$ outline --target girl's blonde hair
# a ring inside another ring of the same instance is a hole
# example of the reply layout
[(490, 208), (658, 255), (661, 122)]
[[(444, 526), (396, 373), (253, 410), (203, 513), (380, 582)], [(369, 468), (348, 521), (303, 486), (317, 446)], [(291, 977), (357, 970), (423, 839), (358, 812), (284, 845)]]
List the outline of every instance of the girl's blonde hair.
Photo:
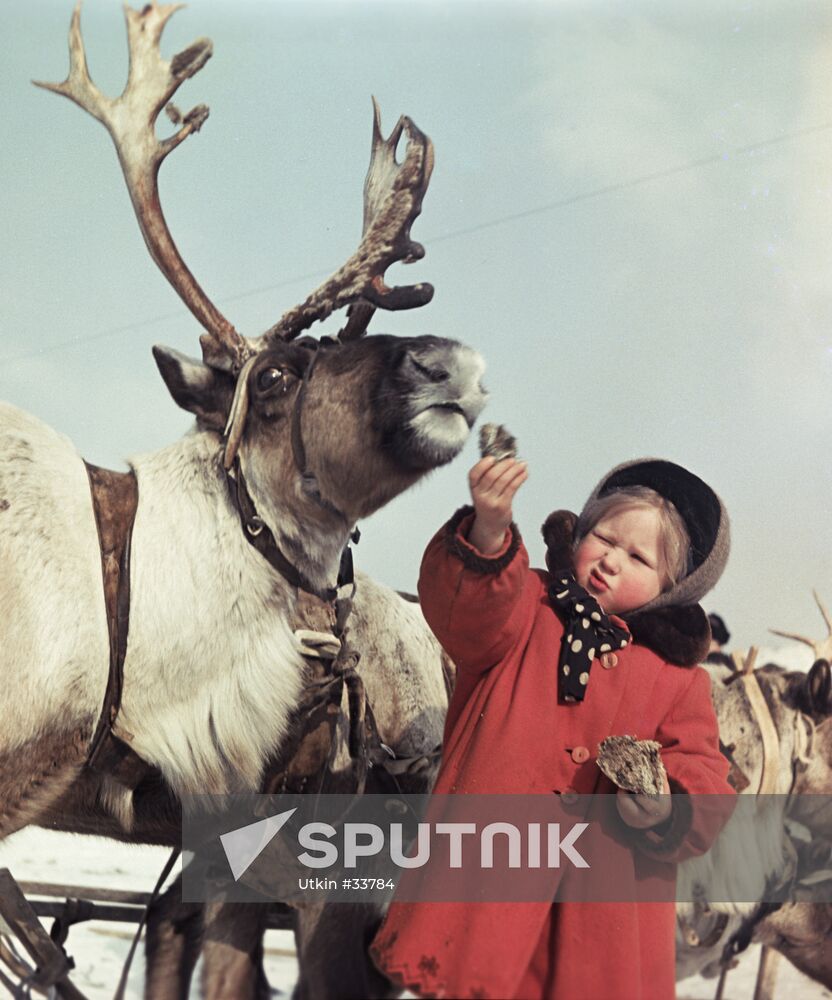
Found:
[[(686, 576), (692, 568), (690, 539), (685, 522), (674, 504), (649, 487), (637, 485), (617, 489), (589, 501), (581, 515), (586, 535), (604, 518), (622, 510), (638, 507), (654, 509), (659, 517), (659, 572), (663, 580), (662, 591), (668, 590)], [(576, 546), (584, 535), (575, 541)]]

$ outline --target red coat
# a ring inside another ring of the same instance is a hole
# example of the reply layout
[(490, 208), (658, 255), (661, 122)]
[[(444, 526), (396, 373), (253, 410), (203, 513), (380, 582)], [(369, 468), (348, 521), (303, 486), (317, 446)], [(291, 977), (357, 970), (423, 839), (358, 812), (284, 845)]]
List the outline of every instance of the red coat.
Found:
[[(725, 780), (729, 766), (719, 751), (717, 721), (711, 704), (708, 674), (699, 667), (683, 668), (667, 662), (645, 647), (632, 644), (617, 654), (617, 665), (607, 670), (595, 662), (584, 702), (563, 705), (557, 701), (556, 668), (563, 629), (547, 598), (548, 573), (529, 569), (528, 555), (515, 534), (494, 557), (484, 558), (464, 538), (471, 518), (461, 521), (455, 534), (446, 527), (428, 544), (418, 587), (426, 619), (459, 670), (446, 724), (443, 760), (435, 791), (439, 793), (613, 793), (616, 788), (595, 765), (596, 747), (607, 735), (626, 734), (659, 741), (673, 792), (734, 794)], [(671, 903), (393, 903), (370, 951), (380, 968), (398, 984), (426, 997), (545, 997), (550, 1000), (668, 1000), (675, 996), (675, 906)], [(705, 833), (694, 812), (675, 820), (665, 840), (626, 854), (634, 882), (644, 872), (704, 851), (715, 830)]]

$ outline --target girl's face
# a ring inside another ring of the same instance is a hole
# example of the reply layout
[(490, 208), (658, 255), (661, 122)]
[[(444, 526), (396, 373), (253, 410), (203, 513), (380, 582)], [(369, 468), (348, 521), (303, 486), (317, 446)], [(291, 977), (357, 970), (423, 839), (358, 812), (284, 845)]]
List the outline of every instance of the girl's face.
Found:
[(622, 614), (640, 607), (659, 595), (662, 590), (662, 575), (659, 564), (660, 525), (658, 511), (649, 507), (637, 506), (620, 509), (607, 515), (594, 526), (580, 542), (575, 552), (574, 563), (576, 579), (598, 602), (607, 614)]

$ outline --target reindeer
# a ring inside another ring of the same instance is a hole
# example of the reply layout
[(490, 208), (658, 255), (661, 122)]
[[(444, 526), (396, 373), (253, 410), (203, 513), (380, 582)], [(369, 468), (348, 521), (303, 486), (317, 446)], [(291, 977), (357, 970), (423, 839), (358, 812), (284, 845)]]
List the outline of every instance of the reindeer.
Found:
[[(70, 71), (64, 83), (38, 85), (69, 98), (104, 124), (113, 139), (142, 234), (154, 260), (203, 328), (201, 362), (157, 345), (153, 357), (174, 400), (196, 417), (195, 430), (162, 451), (137, 457), (125, 476), (86, 466), (66, 438), (12, 406), (0, 406), (0, 608), (3, 624), (0, 652), (0, 838), (49, 816), (78, 789), (94, 790), (94, 808), (109, 815), (100, 832), (142, 838), (133, 781), (124, 783), (113, 763), (127, 756), (157, 774), (160, 802), (187, 795), (259, 789), (267, 759), (284, 741), (303, 687), (309, 652), (294, 635), (301, 594), (333, 604), (343, 551), (356, 523), (459, 453), (485, 401), (480, 355), (457, 342), (433, 337), (363, 336), (374, 310), (418, 308), (432, 298), (430, 284), (388, 288), (383, 277), (390, 263), (420, 260), (424, 249), (410, 238), (434, 166), (432, 143), (406, 116), (384, 140), (375, 102), (370, 166), (365, 183), (363, 233), (359, 248), (333, 276), (257, 338), (244, 337), (215, 307), (182, 260), (162, 215), (157, 184), (159, 166), (209, 115), (201, 104), (183, 116), (169, 101), (182, 82), (200, 70), (212, 54), (211, 42), (202, 38), (166, 62), (158, 49), (163, 28), (178, 6), (153, 2), (136, 11), (126, 6), (130, 74), (123, 93), (113, 100), (96, 89), (87, 70), (77, 5), (70, 24)], [(349, 305), (348, 322), (334, 339), (297, 338), (310, 325)], [(156, 117), (165, 104), (178, 129), (167, 140), (155, 138)], [(424, 698), (399, 723), (399, 737), (411, 734)], [(401, 163), (395, 154), (403, 134), (407, 144)], [(435, 718), (421, 734), (436, 732)]]
[[(396, 753), (392, 764), (397, 790), (413, 794), (429, 792), (435, 777), (453, 667), (427, 626), (417, 605), (358, 572), (349, 633), (350, 644), (361, 651), (360, 669), (382, 741)], [(151, 1000), (177, 1000), (188, 995), (196, 961), (201, 955), (201, 989), (204, 996), (269, 999), (270, 994), (262, 962), (262, 940), (268, 916), (266, 906), (247, 904), (182, 904), (179, 878), (151, 907), (147, 927), (145, 995)], [(336, 1000), (345, 996), (384, 997), (397, 994), (367, 958), (367, 943), (382, 917), (380, 906), (338, 904), (299, 906), (293, 914), (299, 969), (294, 1000)], [(37, 825), (68, 832), (106, 836), (123, 841), (176, 847), (181, 841), (181, 816), (179, 804), (155, 767), (146, 766), (133, 793), (133, 824), (128, 832), (102, 805), (100, 773), (87, 768), (62, 797), (39, 816)], [(349, 780), (348, 735), (343, 714), (339, 721), (332, 771), (327, 776), (339, 784), (327, 790), (354, 790)], [(264, 771), (263, 791), (273, 791), (284, 770), (278, 743)], [(385, 768), (375, 767), (367, 775), (367, 792), (390, 792), (392, 783)]]
[[(87, 72), (77, 6), (70, 29), (71, 72), (62, 84), (38, 84), (75, 101), (108, 128), (116, 147), (142, 233), (155, 261), (203, 327), (201, 363), (164, 347), (153, 348), (157, 364), (174, 401), (197, 416), (196, 430), (171, 446), (131, 462), (139, 494), (129, 554), (130, 614), (121, 703), (112, 731), (143, 759), (157, 767), (177, 795), (258, 788), (265, 756), (282, 736), (301, 687), (303, 661), (290, 624), (299, 589), (331, 596), (342, 552), (355, 524), (459, 452), (484, 403), (480, 355), (456, 342), (435, 338), (362, 337), (374, 308), (413, 308), (430, 300), (429, 285), (387, 288), (383, 271), (395, 260), (414, 261), (424, 254), (408, 233), (421, 205), (433, 164), (432, 144), (409, 119), (403, 117), (385, 141), (375, 105), (371, 164), (365, 185), (364, 232), (360, 246), (339, 271), (256, 340), (241, 336), (206, 296), (181, 258), (165, 223), (158, 196), (157, 173), (163, 159), (206, 120), (208, 109), (200, 105), (185, 115), (172, 138), (156, 140), (154, 119), (181, 83), (199, 70), (212, 53), (204, 38), (166, 62), (159, 53), (159, 38), (176, 5), (153, 5), (126, 11), (131, 71), (123, 95), (113, 101), (96, 89)], [(83, 765), (103, 700), (109, 655), (96, 528), (86, 467), (65, 439), (33, 418), (4, 405), (0, 427), (0, 555), (4, 568), (0, 596), (5, 630), (0, 662), (4, 696), (0, 751), (0, 833), (7, 834), (31, 821), (72, 782)], [(347, 304), (356, 304), (336, 341), (292, 341), (307, 327)], [(395, 148), (403, 132), (408, 137), (404, 161), (396, 163)]]
[[(830, 633), (822, 642), (775, 630), (775, 634), (802, 642), (813, 649), (814, 663), (808, 673), (789, 671), (771, 663), (755, 670), (753, 654), (733, 670), (724, 665), (705, 664), (712, 674), (712, 696), (719, 721), (721, 740), (731, 760), (733, 781), (741, 793), (764, 796), (749, 837), (727, 836), (718, 840), (707, 856), (684, 863), (679, 870), (685, 898), (693, 898), (692, 885), (713, 886), (706, 906), (680, 905), (677, 960), (679, 979), (700, 971), (707, 975), (720, 974), (722, 954), (732, 935), (741, 933), (788, 957), (802, 972), (832, 988), (832, 973), (827, 944), (832, 906), (802, 901), (812, 895), (800, 889), (801, 876), (831, 867), (818, 858), (830, 852), (832, 768), (832, 620), (817, 594), (813, 595)], [(730, 881), (732, 869), (747, 872), (750, 866), (759, 873), (758, 899), (775, 885), (792, 888), (793, 901), (772, 910), (754, 903), (721, 905), (713, 881), (717, 870)], [(764, 971), (758, 987), (758, 998), (773, 987), (773, 956), (764, 953)], [(748, 855), (730, 861), (723, 852), (741, 843), (756, 854), (750, 864)], [(808, 840), (804, 842), (786, 835), (787, 822), (797, 823)]]

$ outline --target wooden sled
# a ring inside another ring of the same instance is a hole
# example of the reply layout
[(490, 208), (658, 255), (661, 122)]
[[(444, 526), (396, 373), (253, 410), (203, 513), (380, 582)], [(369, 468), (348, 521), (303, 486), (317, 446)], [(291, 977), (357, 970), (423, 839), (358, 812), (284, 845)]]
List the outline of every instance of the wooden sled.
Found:
[[(155, 893), (27, 881), (17, 882), (7, 868), (0, 870), (0, 986), (5, 987), (12, 997), (24, 997), (30, 994), (51, 995), (66, 1000), (86, 1000), (85, 996), (69, 979), (75, 963), (64, 947), (72, 925), (89, 920), (142, 924)], [(287, 906), (273, 904), (270, 908), (267, 929), (290, 930), (294, 928), (292, 910)], [(48, 933), (39, 918), (51, 918), (53, 922)]]

